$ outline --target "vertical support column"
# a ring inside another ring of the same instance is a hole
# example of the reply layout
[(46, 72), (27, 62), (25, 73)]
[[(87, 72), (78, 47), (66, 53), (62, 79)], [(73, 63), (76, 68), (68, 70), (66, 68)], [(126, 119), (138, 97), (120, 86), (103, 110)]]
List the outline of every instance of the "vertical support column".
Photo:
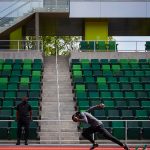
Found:
[(40, 46), (39, 35), (39, 13), (37, 11), (35, 14), (35, 33), (36, 45), (36, 49), (39, 50), (40, 50)]
[(108, 40), (108, 21), (106, 20), (100, 20), (88, 19), (86, 20), (85, 21), (85, 40)]

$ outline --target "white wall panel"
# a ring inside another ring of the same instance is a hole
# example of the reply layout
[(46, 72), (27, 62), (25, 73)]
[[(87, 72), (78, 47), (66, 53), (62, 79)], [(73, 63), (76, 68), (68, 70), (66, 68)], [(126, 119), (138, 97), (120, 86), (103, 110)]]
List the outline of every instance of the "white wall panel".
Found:
[(122, 17), (120, 18), (125, 17), (125, 18), (128, 17), (130, 18), (135, 17), (146, 17), (146, 2), (101, 2), (101, 17)]
[(70, 17), (74, 17), (83, 18), (81, 17), (85, 18), (94, 17), (94, 18), (96, 17), (100, 17), (100, 2), (71, 2), (70, 5)]

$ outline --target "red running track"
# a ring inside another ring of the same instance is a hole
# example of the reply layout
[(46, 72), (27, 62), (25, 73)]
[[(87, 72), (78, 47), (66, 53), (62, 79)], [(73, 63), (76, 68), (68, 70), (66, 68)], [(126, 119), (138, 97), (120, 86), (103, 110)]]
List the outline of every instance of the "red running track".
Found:
[[(75, 147), (71, 147), (69, 146), (67, 147), (63, 146), (65, 147), (54, 146), (56, 147), (52, 146), (0, 146), (0, 150), (89, 150), (89, 147), (77, 147), (73, 146)], [(100, 148), (95, 148), (95, 150), (124, 150), (123, 148), (115, 147), (98, 147)], [(135, 148), (131, 148), (130, 150), (135, 150)], [(142, 148), (137, 149), (140, 150), (142, 150)], [(148, 150), (150, 150), (150, 148), (145, 149)]]

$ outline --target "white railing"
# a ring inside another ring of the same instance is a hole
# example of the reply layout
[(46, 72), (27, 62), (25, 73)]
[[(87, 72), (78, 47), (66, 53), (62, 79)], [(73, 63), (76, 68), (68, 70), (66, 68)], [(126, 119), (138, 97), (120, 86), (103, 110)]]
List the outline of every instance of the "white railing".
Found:
[(27, 50), (34, 50), (43, 51), (43, 41), (39, 40), (29, 40), (31, 41), (27, 40), (0, 40), (0, 51), (11, 50), (12, 52), (12, 50), (16, 51)]
[[(128, 122), (150, 122), (150, 120), (100, 120), (103, 122), (123, 122), (125, 123), (124, 127), (119, 127), (121, 128), (125, 128), (125, 136), (123, 141), (127, 144), (130, 142), (131, 145), (132, 143), (132, 146), (135, 145), (136, 142), (136, 146), (137, 145), (140, 145), (141, 142), (140, 141), (142, 140), (138, 140), (136, 139), (135, 143), (133, 143), (135, 142), (131, 140), (131, 143), (130, 140), (128, 138)], [(33, 122), (37, 122), (39, 125), (40, 127), (40, 123), (43, 122), (55, 122), (55, 124), (57, 121), (59, 125), (62, 122), (72, 122), (72, 120), (32, 120)], [(59, 143), (61, 146), (61, 141), (66, 141), (71, 143), (69, 144), (73, 144), (73, 142), (79, 142), (79, 140), (73, 140), (67, 139), (67, 140), (60, 136), (59, 139), (60, 140)], [(147, 145), (150, 144), (150, 142), (147, 138), (147, 140), (143, 139), (142, 141), (142, 145), (145, 144)], [(0, 120), (0, 124), (2, 122), (14, 122), (17, 120)], [(61, 133), (61, 129), (57, 129), (57, 127), (59, 128), (62, 126), (57, 126), (57, 124), (56, 124), (55, 129), (56, 130), (57, 130), (56, 132), (60, 133), (60, 131)], [(56, 140), (45, 140), (48, 142), (54, 141)], [(114, 143), (111, 144), (109, 143), (104, 145), (113, 145)], [(139, 128), (142, 128), (142, 126), (139, 126)], [(137, 144), (138, 141), (139, 141), (139, 144)], [(150, 128), (150, 127), (146, 127), (146, 128)], [(108, 127), (103, 126), (106, 128)], [(113, 127), (109, 127), (112, 128), (113, 130)], [(117, 128), (119, 128), (118, 125)], [(64, 131), (62, 131), (62, 132), (66, 132)], [(58, 142), (58, 141), (59, 140), (55, 141)], [(39, 131), (40, 133), (40, 130)], [(104, 139), (105, 141), (105, 138)]]
[(93, 40), (87, 40), (85, 41), (76, 41), (76, 48), (73, 50), (78, 51), (85, 51), (102, 52), (106, 51), (109, 52), (146, 52), (150, 51), (150, 47), (146, 43), (150, 41), (109, 41)]

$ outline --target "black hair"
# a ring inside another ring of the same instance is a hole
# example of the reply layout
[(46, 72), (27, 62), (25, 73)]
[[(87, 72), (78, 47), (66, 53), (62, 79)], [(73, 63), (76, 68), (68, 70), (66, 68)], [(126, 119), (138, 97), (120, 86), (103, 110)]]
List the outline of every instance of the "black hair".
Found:
[(75, 116), (76, 117), (80, 116), (80, 112), (76, 112), (76, 113), (72, 115), (72, 119), (73, 121)]

